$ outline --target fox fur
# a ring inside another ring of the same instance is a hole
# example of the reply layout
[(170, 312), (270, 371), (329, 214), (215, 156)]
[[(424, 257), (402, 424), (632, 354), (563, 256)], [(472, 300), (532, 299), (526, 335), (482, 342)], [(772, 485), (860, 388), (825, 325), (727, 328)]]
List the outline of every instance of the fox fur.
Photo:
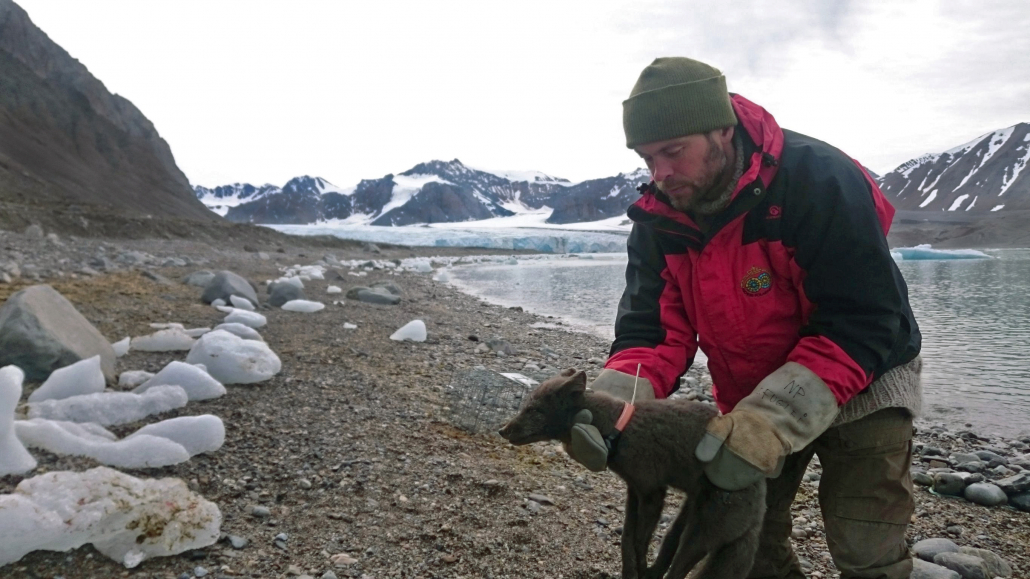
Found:
[[(703, 465), (693, 454), (704, 433), (706, 425), (717, 412), (713, 407), (698, 402), (661, 400), (638, 403), (631, 419), (610, 450), (608, 467), (627, 483), (628, 492), (621, 546), (623, 579), (682, 579), (703, 559), (707, 558), (694, 579), (744, 579), (750, 571), (759, 543), (759, 536), (766, 506), (764, 480), (739, 491), (729, 492), (713, 486), (703, 474)], [(593, 424), (605, 438), (612, 433), (625, 403), (606, 394), (586, 390), (586, 373), (569, 369), (543, 383), (527, 396), (517, 414), (500, 431), (500, 435), (516, 446), (547, 440), (558, 440), (568, 444), (577, 413), (585, 408), (591, 411)], [(653, 567), (647, 568), (648, 548), (660, 517), (669, 487), (685, 492), (687, 496), (678, 515), (665, 537)]]

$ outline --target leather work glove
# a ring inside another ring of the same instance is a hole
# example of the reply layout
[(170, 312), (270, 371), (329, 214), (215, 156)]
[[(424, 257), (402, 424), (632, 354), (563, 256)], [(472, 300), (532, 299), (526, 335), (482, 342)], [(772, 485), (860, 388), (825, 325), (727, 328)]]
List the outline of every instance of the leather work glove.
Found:
[[(571, 442), (562, 446), (569, 456), (593, 472), (603, 471), (607, 466), (608, 451), (603, 438), (596, 427), (591, 424), (592, 416), (589, 410), (583, 409), (576, 415), (571, 434)], [(648, 379), (642, 377), (638, 379), (631, 375), (605, 368), (587, 388), (595, 392), (603, 392), (623, 401), (629, 402), (633, 400), (634, 380), (637, 384), (636, 401), (655, 399), (654, 390)]]
[(731, 491), (740, 490), (766, 477), (778, 477), (786, 456), (807, 446), (827, 429), (838, 413), (838, 405), (835, 397), (823, 380), (803, 365), (793, 362), (788, 362), (760, 382), (753, 392), (740, 401), (730, 413), (715, 417), (709, 421), (705, 434), (695, 451), (695, 456), (705, 464), (705, 472), (711, 482), (722, 489)]

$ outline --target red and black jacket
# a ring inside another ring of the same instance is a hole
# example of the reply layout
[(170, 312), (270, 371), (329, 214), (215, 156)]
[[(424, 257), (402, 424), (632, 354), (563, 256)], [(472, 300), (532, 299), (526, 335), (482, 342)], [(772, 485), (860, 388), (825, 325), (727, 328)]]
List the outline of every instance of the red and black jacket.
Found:
[(627, 211), (634, 224), (628, 242), (627, 287), (620, 302), (615, 327), (616, 336), (606, 367), (633, 375), (641, 363), (640, 375), (650, 380), (659, 398), (671, 394), (693, 361), (698, 347), (707, 355), (719, 409), (727, 413), (765, 377), (788, 361), (800, 363), (822, 378), (842, 405), (888, 370), (916, 358), (922, 340), (908, 301), (907, 286), (889, 252), (886, 235), (895, 211), (861, 165), (830, 145), (794, 132), (781, 130), (769, 112), (736, 94), (732, 100), (744, 146), (745, 168), (730, 204), (703, 234), (687, 214), (673, 209), (652, 183), (642, 188), (643, 196)]

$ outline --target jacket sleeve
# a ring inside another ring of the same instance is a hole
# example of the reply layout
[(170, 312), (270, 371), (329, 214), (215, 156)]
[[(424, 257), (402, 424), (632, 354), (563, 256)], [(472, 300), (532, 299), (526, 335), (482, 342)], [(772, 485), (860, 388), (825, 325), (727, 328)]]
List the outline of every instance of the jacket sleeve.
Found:
[(697, 336), (687, 317), (680, 289), (670, 273), (665, 256), (659, 248), (651, 228), (635, 224), (628, 239), (628, 261), (626, 271), (626, 288), (619, 304), (615, 327), (615, 338), (605, 367), (634, 376), (640, 363), (640, 375), (650, 381), (658, 398), (665, 398), (678, 388), (680, 378), (691, 365), (697, 350)]
[(889, 363), (910, 339), (912, 329), (907, 315), (907, 287), (890, 253), (886, 238), (892, 210), (878, 189), (851, 160), (814, 155), (791, 176), (791, 190), (798, 192), (784, 209), (785, 224), (784, 243), (794, 248), (794, 260), (803, 273), (801, 292), (811, 306), (800, 330), (800, 340), (788, 356), (788, 360), (802, 364), (824, 380), (842, 405), (864, 389), (888, 368)]

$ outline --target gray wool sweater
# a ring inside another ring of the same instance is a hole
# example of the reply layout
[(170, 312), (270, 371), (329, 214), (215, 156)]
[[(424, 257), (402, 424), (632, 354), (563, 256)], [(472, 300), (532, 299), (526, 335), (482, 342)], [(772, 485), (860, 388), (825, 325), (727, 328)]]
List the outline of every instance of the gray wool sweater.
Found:
[(882, 409), (896, 407), (905, 408), (915, 417), (921, 415), (922, 405), (921, 371), (922, 365), (922, 357), (918, 356), (906, 364), (893, 368), (871, 384), (868, 388), (844, 404), (831, 427), (838, 426), (860, 419)]

